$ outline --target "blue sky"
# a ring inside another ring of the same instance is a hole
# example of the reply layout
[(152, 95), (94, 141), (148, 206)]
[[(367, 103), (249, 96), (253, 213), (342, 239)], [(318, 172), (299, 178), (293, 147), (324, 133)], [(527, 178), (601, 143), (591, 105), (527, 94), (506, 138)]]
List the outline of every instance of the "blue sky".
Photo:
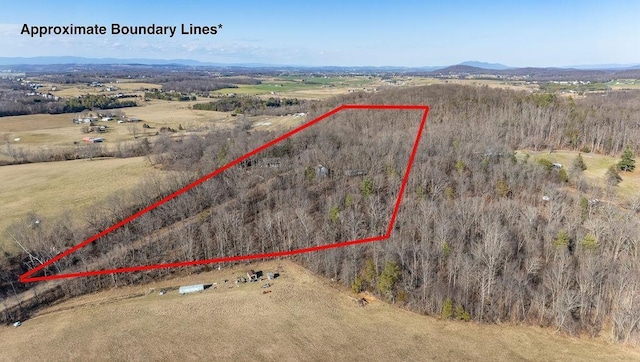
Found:
[[(172, 59), (192, 59), (209, 62), (228, 63), (257, 63), (303, 65), (385, 65), (408, 66), (448, 65), (470, 60), (501, 63), (513, 66), (559, 66), (589, 64), (640, 64), (640, 1), (545, 0), (533, 1), (332, 1), (240, 1), (158, 0), (145, 2), (116, 0), (96, 2), (82, 1), (19, 1), (0, 0), (0, 56), (67, 56)], [(57, 35), (35, 38), (19, 34), (23, 23), (30, 25), (105, 25), (110, 29), (111, 24), (146, 26), (152, 24), (178, 26), (182, 24), (209, 25), (224, 24), (216, 36), (176, 35), (173, 39), (167, 36)]]

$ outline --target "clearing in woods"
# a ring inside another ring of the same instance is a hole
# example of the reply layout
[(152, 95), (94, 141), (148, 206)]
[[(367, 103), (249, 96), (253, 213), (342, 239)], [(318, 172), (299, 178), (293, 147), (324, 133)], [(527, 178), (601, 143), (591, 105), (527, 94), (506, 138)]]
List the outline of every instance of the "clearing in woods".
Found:
[[(45, 309), (18, 328), (7, 326), (0, 327), (0, 360), (172, 360), (177, 359), (212, 360), (277, 360), (300, 361), (335, 360), (478, 360), (504, 361), (525, 360), (640, 360), (640, 351), (601, 340), (572, 338), (547, 329), (525, 326), (497, 325), (481, 325), (471, 322), (452, 322), (412, 313), (367, 296), (370, 303), (362, 308), (353, 300), (355, 296), (337, 285), (287, 260), (274, 260), (266, 262), (241, 266), (156, 282), (149, 285), (125, 287), (76, 298)], [(275, 280), (235, 285), (236, 276), (246, 276), (247, 269), (281, 272)], [(202, 292), (180, 296), (175, 288), (159, 296), (160, 289), (200, 283), (218, 283)], [(266, 282), (271, 284), (269, 288), (261, 288)]]
[[(559, 150), (555, 150), (551, 153), (540, 151), (535, 151), (521, 150), (517, 152), (518, 159), (523, 159), (528, 153), (533, 161), (545, 158), (552, 162), (562, 164), (565, 169), (570, 173), (572, 162), (580, 153), (587, 167), (587, 169), (581, 175), (591, 184), (602, 188), (606, 187), (605, 175), (609, 167), (618, 163), (620, 159), (614, 157), (592, 153), (582, 153), (577, 151)], [(617, 197), (619, 198), (618, 202), (624, 202), (640, 195), (640, 169), (636, 168), (633, 172), (619, 172), (622, 180), (617, 186), (613, 188)]]

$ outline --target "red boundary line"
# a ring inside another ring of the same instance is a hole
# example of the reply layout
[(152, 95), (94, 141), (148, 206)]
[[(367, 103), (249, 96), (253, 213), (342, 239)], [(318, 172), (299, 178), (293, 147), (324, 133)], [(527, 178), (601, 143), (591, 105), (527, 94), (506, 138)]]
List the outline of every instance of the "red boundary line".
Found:
[[(22, 283), (60, 279), (139, 271), (165, 268), (169, 268), (235, 261), (286, 256), (376, 241), (388, 239), (391, 235), (403, 195), (427, 118), (429, 106), (423, 105), (342, 105), (296, 128), (232, 161), (210, 173), (150, 205), (65, 251), (57, 255), (51, 259), (21, 275), (19, 279)], [(317, 123), (343, 110), (350, 109), (406, 110), (422, 110), (423, 113), (420, 124), (398, 195), (386, 234), (378, 236), (341, 242), (330, 244), (293, 250), (268, 253), (216, 258), (212, 259), (171, 263), (138, 266), (122, 268), (72, 273), (35, 277), (30, 276), (100, 238), (132, 221), (178, 196), (188, 191), (252, 156)]]

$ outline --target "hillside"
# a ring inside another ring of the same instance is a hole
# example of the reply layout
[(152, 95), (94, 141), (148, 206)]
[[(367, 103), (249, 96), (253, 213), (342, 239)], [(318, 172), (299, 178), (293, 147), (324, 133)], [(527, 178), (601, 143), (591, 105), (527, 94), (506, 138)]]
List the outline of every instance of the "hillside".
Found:
[[(324, 102), (322, 108), (309, 111), (309, 119), (340, 104), (429, 103), (432, 108), (424, 138), (417, 151), (395, 227), (388, 242), (365, 244), (302, 257), (303, 266), (355, 289), (370, 292), (385, 299), (403, 301), (412, 311), (439, 316), (445, 304), (476, 322), (527, 324), (557, 328), (568, 335), (607, 338), (634, 345), (640, 341), (640, 287), (638, 266), (638, 218), (634, 211), (606, 203), (590, 205), (588, 199), (603, 198), (597, 185), (582, 189), (584, 196), (571, 191), (581, 181), (571, 172), (563, 179), (560, 173), (513, 156), (512, 149), (546, 150), (558, 149), (570, 142), (573, 150), (589, 147), (592, 154), (616, 156), (626, 145), (622, 142), (612, 143), (608, 139), (637, 139), (639, 133), (633, 123), (637, 111), (634, 94), (619, 94), (570, 100), (550, 95), (528, 94), (492, 89), (441, 85), (428, 87), (384, 90), (371, 95), (353, 94)], [(118, 268), (296, 249), (383, 234), (402, 175), (416, 119), (399, 113), (348, 112), (314, 126), (208, 181), (100, 240), (58, 261), (47, 273), (67, 273)], [(135, 194), (122, 196), (140, 207), (151, 204), (164, 189), (171, 189), (201, 170), (211, 170), (275, 137), (267, 131), (235, 129), (222, 129), (154, 145), (150, 160), (182, 176), (170, 184), (142, 188)], [(2, 295), (12, 301), (32, 286), (11, 284), (23, 270), (45, 260), (132, 214), (137, 208), (116, 203), (109, 208), (97, 208), (88, 228), (57, 227), (65, 224), (52, 221), (33, 229), (24, 225), (14, 234), (27, 250), (0, 279)], [(38, 290), (38, 297), (50, 301), (170, 276), (167, 270), (159, 269), (151, 273), (120, 274), (61, 282), (58, 289)], [(30, 297), (17, 308), (7, 309), (2, 317), (7, 324), (37, 311), (40, 301)], [(599, 126), (608, 113), (611, 125), (605, 133)], [(318, 164), (334, 171), (327, 175), (315, 170)], [(571, 119), (580, 118), (583, 126), (575, 130)], [(353, 170), (361, 170), (363, 176), (351, 177)]]
[[(369, 297), (370, 303), (362, 308), (352, 299), (353, 295), (336, 284), (286, 260), (275, 260), (251, 266), (257, 270), (272, 271), (279, 270), (280, 274), (268, 289), (261, 288), (263, 283), (244, 284), (222, 283), (223, 279), (234, 280), (250, 267), (240, 267), (165, 280), (151, 285), (119, 288), (77, 298), (43, 310), (18, 328), (0, 327), (0, 360), (172, 360), (180, 358), (211, 360), (453, 360), (639, 360), (640, 351), (604, 342), (571, 338), (556, 334), (550, 329), (443, 321), (409, 312)], [(159, 289), (189, 284), (219, 283), (201, 293), (182, 296), (174, 289), (161, 296)], [(272, 290), (267, 294), (262, 294), (263, 290)]]

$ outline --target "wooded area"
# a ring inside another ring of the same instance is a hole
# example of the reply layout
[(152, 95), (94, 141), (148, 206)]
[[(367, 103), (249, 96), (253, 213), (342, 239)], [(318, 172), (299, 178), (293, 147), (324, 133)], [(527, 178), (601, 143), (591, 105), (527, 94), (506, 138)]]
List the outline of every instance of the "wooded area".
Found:
[[(308, 109), (310, 119), (342, 104), (428, 104), (431, 108), (427, 126), (405, 194), (392, 237), (387, 241), (306, 254), (296, 257), (300, 263), (357, 290), (367, 290), (418, 312), (483, 322), (507, 322), (554, 326), (567, 333), (610, 334), (620, 342), (640, 342), (640, 290), (638, 209), (606, 202), (584, 203), (604, 192), (583, 183), (579, 168), (573, 168), (565, 179), (558, 170), (514, 157), (514, 149), (546, 150), (567, 149), (618, 155), (627, 147), (637, 154), (640, 135), (640, 98), (637, 92), (616, 92), (576, 99), (479, 87), (441, 85), (416, 88), (386, 90), (373, 94), (356, 93), (327, 101)], [(55, 264), (55, 272), (108, 268), (295, 249), (314, 245), (384, 234), (418, 122), (419, 116), (395, 112), (341, 112), (329, 124), (314, 126), (243, 165), (233, 168)], [(17, 279), (17, 275), (124, 218), (170, 192), (278, 136), (274, 133), (242, 130), (215, 130), (205, 136), (193, 135), (176, 140), (161, 136), (152, 146), (150, 160), (180, 174), (168, 185), (151, 180), (132, 194), (113, 196), (110, 202), (94, 209), (81, 226), (69, 219), (43, 221), (35, 228), (31, 219), (12, 226), (7, 233), (25, 249), (18, 268), (16, 259), (2, 282), (1, 297), (5, 300), (21, 290), (9, 281)], [(176, 271), (158, 270), (149, 272), (76, 279), (57, 283), (69, 296), (112, 286), (151, 280)], [(363, 169), (366, 175), (349, 177), (344, 170)], [(315, 170), (319, 163), (333, 171), (327, 177)]]

